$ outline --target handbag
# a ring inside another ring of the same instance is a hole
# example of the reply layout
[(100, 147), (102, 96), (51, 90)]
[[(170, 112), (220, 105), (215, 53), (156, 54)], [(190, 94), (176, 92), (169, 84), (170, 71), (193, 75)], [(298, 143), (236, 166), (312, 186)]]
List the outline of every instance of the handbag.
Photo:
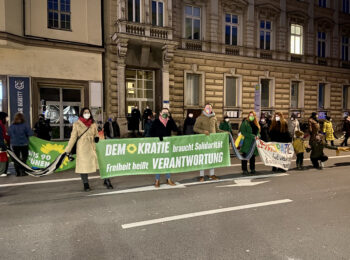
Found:
[(76, 154), (77, 144), (77, 143), (82, 136), (91, 128), (89, 126), (77, 139), (74, 145), (71, 150), (70, 154)]

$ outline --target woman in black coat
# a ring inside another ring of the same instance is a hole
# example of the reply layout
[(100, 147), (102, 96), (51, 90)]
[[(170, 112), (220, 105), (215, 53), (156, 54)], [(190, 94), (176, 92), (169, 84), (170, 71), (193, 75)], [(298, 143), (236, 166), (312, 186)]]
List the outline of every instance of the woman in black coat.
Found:
[[(163, 137), (171, 136), (172, 131), (176, 132), (179, 130), (178, 129), (174, 120), (170, 117), (168, 108), (163, 108), (160, 113), (159, 117), (155, 119), (153, 123), (152, 124), (150, 131), (151, 137), (159, 137), (160, 141), (163, 141)], [(176, 185), (170, 178), (170, 173), (166, 174), (167, 182), (168, 185), (174, 186)], [(156, 188), (160, 187), (160, 174), (156, 174), (156, 178), (155, 185)]]
[[(270, 128), (269, 137), (270, 135), (271, 142), (288, 143), (292, 141), (292, 138), (288, 130), (288, 124), (286, 120), (284, 118), (283, 114), (279, 112), (276, 112), (273, 118)], [(273, 167), (273, 172), (285, 172), (285, 170), (277, 168), (278, 167)]]
[(191, 135), (195, 134), (193, 128), (196, 121), (195, 117), (194, 119), (193, 117), (193, 113), (188, 113), (188, 115), (185, 120), (184, 122), (184, 126), (183, 133), (185, 135)]

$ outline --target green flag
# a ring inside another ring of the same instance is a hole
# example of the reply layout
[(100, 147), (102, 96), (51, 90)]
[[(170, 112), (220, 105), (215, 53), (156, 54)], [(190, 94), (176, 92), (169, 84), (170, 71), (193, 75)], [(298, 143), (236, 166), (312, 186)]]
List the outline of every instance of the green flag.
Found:
[(230, 166), (229, 139), (227, 133), (217, 133), (219, 134), (201, 135), (193, 135), (166, 137), (161, 141), (157, 138), (112, 139), (102, 140), (96, 145), (101, 178), (107, 178), (115, 176), (129, 175), (150, 174), (175, 173), (193, 171), (213, 168)]

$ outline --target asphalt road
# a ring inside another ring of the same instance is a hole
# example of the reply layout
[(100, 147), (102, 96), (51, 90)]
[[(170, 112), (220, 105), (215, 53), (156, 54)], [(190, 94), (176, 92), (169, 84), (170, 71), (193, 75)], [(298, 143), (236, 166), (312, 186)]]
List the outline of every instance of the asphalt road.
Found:
[[(166, 184), (156, 191), (152, 186), (154, 176), (128, 176), (115, 178), (111, 181), (117, 188), (109, 191), (102, 186), (102, 181), (96, 176), (90, 182), (93, 190), (88, 193), (82, 191), (82, 184), (74, 173), (63, 173), (40, 179), (29, 177), (6, 177), (0, 179), (0, 259), (270, 259), (350, 259), (350, 154), (344, 153), (345, 157), (334, 158), (327, 162), (325, 170), (308, 169), (304, 171), (290, 171), (286, 174), (272, 174), (269, 167), (257, 165), (259, 176), (241, 177), (239, 165), (215, 171), (221, 180), (217, 182), (208, 181), (203, 184), (195, 183), (198, 172), (173, 175), (174, 180), (180, 184), (171, 189)], [(234, 166), (239, 161), (234, 160)]]

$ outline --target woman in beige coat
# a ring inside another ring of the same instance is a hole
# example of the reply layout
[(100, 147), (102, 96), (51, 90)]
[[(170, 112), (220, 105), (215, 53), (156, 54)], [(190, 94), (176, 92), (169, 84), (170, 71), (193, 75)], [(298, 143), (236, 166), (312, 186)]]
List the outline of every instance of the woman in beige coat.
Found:
[[(88, 174), (96, 172), (98, 168), (98, 164), (97, 159), (95, 143), (99, 141), (97, 126), (92, 116), (91, 112), (89, 108), (83, 108), (80, 113), (79, 120), (74, 123), (69, 142), (65, 150), (66, 153), (69, 154), (77, 141), (76, 150), (76, 165), (75, 172), (80, 174), (81, 178), (83, 182), (85, 191), (90, 191), (88, 180)], [(109, 179), (105, 179), (103, 184), (109, 189), (113, 187)]]

